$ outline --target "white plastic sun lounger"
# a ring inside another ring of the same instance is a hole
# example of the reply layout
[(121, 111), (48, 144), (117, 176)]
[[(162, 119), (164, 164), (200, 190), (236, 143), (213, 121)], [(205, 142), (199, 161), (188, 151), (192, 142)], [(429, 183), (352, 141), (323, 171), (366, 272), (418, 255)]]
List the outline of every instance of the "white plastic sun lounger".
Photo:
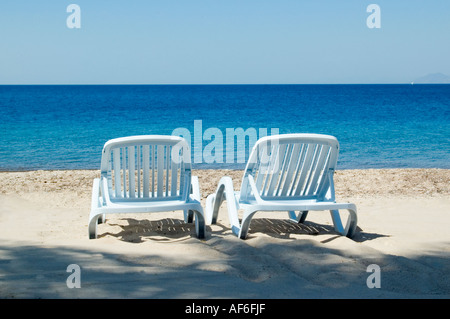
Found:
[(205, 221), (201, 204), (198, 180), (196, 176), (191, 176), (190, 151), (187, 143), (183, 138), (175, 136), (146, 135), (119, 138), (110, 140), (104, 144), (101, 161), (101, 178), (94, 178), (91, 209), (88, 227), (90, 239), (97, 238), (97, 224), (105, 221), (105, 214), (126, 213), (145, 213), (175, 211), (184, 211), (184, 221), (192, 223), (195, 215), (195, 225), (197, 237), (202, 239), (205, 234)]
[[(351, 238), (355, 232), (357, 224), (357, 215), (356, 206), (352, 203), (336, 203), (333, 176), (335, 170), (339, 148), (339, 144), (336, 138), (328, 135), (314, 134), (287, 134), (261, 138), (254, 146), (245, 169), (240, 191), (235, 192), (231, 178), (227, 176), (221, 178), (215, 193), (207, 197), (205, 212), (207, 223), (216, 224), (220, 206), (226, 199), (230, 223), (233, 232), (241, 239), (246, 239), (252, 217), (259, 211), (287, 211), (290, 219), (297, 223), (303, 223), (309, 211), (330, 211), (335, 230), (340, 234)], [(345, 228), (342, 223), (339, 210), (345, 210), (349, 212)], [(241, 208), (243, 211), (242, 220), (240, 223), (238, 212)]]

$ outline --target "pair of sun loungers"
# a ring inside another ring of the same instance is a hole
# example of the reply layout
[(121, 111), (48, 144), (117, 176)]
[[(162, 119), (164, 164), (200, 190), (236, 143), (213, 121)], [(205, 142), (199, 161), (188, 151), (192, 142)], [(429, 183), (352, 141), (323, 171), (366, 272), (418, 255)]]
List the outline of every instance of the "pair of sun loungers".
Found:
[[(91, 209), (88, 226), (89, 238), (97, 238), (97, 224), (105, 222), (105, 214), (124, 213), (145, 213), (175, 211), (183, 211), (185, 223), (195, 223), (196, 234), (198, 238), (205, 238), (205, 224), (216, 224), (220, 206), (226, 199), (230, 226), (233, 233), (244, 240), (247, 236), (252, 218), (257, 211), (285, 211), (292, 222), (303, 223), (309, 211), (330, 211), (335, 230), (340, 234), (351, 238), (355, 233), (357, 222), (356, 206), (352, 203), (336, 203), (333, 177), (340, 145), (334, 136), (315, 134), (285, 134), (260, 138), (254, 146), (248, 160), (239, 192), (234, 190), (232, 179), (227, 176), (221, 177), (216, 192), (207, 196), (205, 209), (201, 206), (199, 182), (197, 176), (191, 176), (191, 154), (186, 140), (176, 136), (149, 135), (118, 138), (106, 142), (102, 152), (100, 177), (94, 180)], [(345, 227), (341, 219), (340, 210), (349, 211)]]

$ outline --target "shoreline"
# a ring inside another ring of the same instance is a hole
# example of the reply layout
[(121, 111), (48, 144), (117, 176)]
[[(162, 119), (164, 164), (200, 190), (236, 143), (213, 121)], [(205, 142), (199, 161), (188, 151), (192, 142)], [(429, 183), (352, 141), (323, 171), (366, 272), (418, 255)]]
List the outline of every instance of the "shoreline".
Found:
[[(401, 195), (412, 196), (450, 196), (450, 169), (430, 168), (389, 168), (387, 169), (352, 169), (336, 170), (334, 177), (336, 192), (336, 196), (353, 196), (357, 195), (366, 196), (397, 196)], [(82, 169), (78, 170), (43, 170), (21, 171), (0, 171), (0, 194), (34, 191), (56, 191), (64, 189), (91, 191), (85, 187), (91, 186), (93, 179), (100, 176), (100, 170), (96, 169), (88, 170)], [(236, 169), (192, 169), (192, 176), (199, 176), (199, 182), (202, 195), (214, 192), (219, 179), (223, 176), (227, 175), (231, 177), (236, 190), (238, 190), (244, 170)]]

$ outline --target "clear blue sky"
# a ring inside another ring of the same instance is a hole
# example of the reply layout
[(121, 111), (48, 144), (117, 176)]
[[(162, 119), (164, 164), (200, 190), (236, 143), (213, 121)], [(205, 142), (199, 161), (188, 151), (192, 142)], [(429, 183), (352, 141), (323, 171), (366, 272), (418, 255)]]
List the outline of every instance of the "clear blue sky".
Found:
[[(0, 84), (227, 84), (340, 83), (404, 83), (426, 74), (440, 72), (450, 75), (450, 0), (340, 0), (269, 0), (137, 0), (125, 1), (109, 0), (0, 0)], [(381, 29), (369, 29), (366, 24), (367, 6), (373, 2), (381, 7)], [(67, 7), (72, 2), (81, 7), (81, 29), (70, 29), (66, 27)]]

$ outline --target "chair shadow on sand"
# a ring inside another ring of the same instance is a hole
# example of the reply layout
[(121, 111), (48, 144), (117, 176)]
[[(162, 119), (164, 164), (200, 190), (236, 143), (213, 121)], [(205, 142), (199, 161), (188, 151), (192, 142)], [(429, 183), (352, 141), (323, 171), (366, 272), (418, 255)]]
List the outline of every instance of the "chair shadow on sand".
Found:
[[(185, 223), (182, 219), (166, 218), (158, 220), (154, 220), (126, 218), (117, 219), (117, 223), (107, 222), (108, 226), (113, 226), (120, 227), (121, 231), (115, 232), (109, 231), (98, 235), (99, 238), (110, 236), (116, 237), (125, 242), (140, 243), (149, 240), (161, 242), (167, 242), (182, 241), (191, 238), (196, 238), (195, 225)], [(126, 222), (126, 225), (121, 223), (122, 221)]]
[[(251, 221), (249, 234), (249, 238), (255, 237), (251, 235), (258, 232), (277, 238), (286, 239), (290, 239), (295, 238), (291, 235), (309, 235), (313, 236), (322, 235), (336, 235), (323, 241), (322, 244), (343, 236), (334, 229), (333, 225), (326, 225), (320, 224), (310, 221), (306, 221), (303, 223), (295, 223), (286, 219), (256, 218)], [(357, 226), (355, 234), (351, 240), (358, 242), (362, 242), (381, 237), (390, 237), (387, 235), (364, 232), (361, 228)]]
[[(187, 224), (182, 219), (168, 218), (164, 218), (160, 220), (151, 220), (143, 219), (139, 220), (131, 218), (123, 218), (114, 223), (107, 222), (109, 226), (121, 227), (119, 232), (108, 231), (99, 235), (99, 238), (110, 236), (116, 237), (125, 242), (138, 243), (150, 240), (160, 242), (170, 242), (181, 241), (196, 237), (194, 224)], [(295, 239), (295, 235), (308, 235), (312, 236), (323, 235), (336, 235), (321, 242), (325, 243), (331, 241), (342, 236), (334, 230), (334, 226), (319, 224), (311, 221), (307, 221), (297, 224), (286, 219), (264, 218), (254, 218), (251, 223), (248, 239), (254, 238), (257, 233), (262, 233), (275, 238), (284, 239)], [(358, 226), (357, 231), (352, 239), (356, 242), (362, 242), (382, 237), (388, 237), (389, 235), (365, 232)], [(230, 230), (229, 225), (224, 225), (218, 222), (214, 231), (207, 225), (207, 238), (216, 235), (221, 235), (225, 232)], [(217, 226), (221, 226), (219, 231)], [(126, 222), (127, 224), (121, 223)]]

